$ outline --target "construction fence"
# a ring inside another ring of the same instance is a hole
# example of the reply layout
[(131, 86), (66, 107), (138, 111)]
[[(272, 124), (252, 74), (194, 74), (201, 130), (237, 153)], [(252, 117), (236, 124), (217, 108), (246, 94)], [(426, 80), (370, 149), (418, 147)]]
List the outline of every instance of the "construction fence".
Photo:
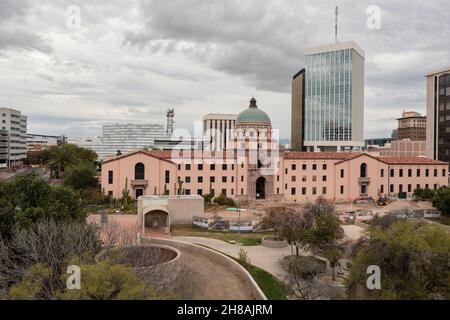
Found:
[(193, 217), (193, 226), (199, 228), (207, 230), (227, 232), (254, 232), (254, 221), (237, 221), (217, 219), (212, 219), (200, 217)]

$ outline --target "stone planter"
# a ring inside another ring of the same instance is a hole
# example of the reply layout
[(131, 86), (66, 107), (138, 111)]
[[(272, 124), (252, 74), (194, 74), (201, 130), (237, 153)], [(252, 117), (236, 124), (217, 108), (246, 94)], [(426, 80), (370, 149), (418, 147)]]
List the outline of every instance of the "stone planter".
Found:
[(273, 248), (284, 248), (288, 246), (288, 243), (286, 239), (279, 239), (275, 240), (274, 237), (268, 236), (266, 236), (262, 238), (262, 245), (266, 247)]
[(180, 256), (180, 251), (177, 249), (169, 246), (158, 244), (146, 244), (144, 245), (133, 245), (117, 247), (108, 250), (104, 250), (97, 255), (96, 261), (100, 261), (108, 258), (117, 263), (132, 265), (136, 270), (141, 270), (150, 269), (163, 266), (167, 266), (172, 264), (176, 264)]
[(331, 300), (345, 299), (345, 292), (346, 286), (345, 288), (344, 282), (345, 278), (343, 276), (337, 275), (335, 277), (338, 281), (334, 283), (331, 280), (331, 275), (328, 273), (324, 273), (317, 275), (314, 279), (318, 286), (325, 295), (329, 295), (327, 298), (333, 299)]

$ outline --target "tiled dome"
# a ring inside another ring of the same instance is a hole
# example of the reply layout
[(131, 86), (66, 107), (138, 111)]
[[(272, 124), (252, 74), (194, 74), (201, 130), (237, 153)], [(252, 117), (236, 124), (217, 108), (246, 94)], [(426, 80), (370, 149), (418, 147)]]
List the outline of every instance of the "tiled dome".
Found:
[(268, 115), (263, 111), (259, 109), (258, 109), (255, 98), (250, 99), (250, 104), (249, 108), (240, 113), (237, 118), (236, 122), (236, 126), (240, 126), (254, 124), (271, 126), (271, 121)]

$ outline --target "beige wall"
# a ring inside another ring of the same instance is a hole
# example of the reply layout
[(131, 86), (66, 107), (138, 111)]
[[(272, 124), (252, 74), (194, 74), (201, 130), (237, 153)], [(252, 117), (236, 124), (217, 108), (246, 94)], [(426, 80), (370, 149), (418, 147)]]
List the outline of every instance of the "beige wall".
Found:
[[(400, 193), (400, 185), (403, 189), (402, 192), (406, 192), (408, 196), (412, 196), (415, 189), (419, 186), (424, 189), (427, 186), (432, 189), (435, 187), (448, 186), (447, 164), (431, 165), (390, 165), (366, 155), (351, 160), (336, 164), (336, 178), (335, 199), (342, 201), (351, 201), (361, 195), (361, 186), (359, 182), (360, 174), (360, 168), (363, 163), (367, 163), (367, 172), (369, 180), (367, 194), (369, 196), (376, 199), (381, 195), (394, 195)], [(438, 170), (438, 175), (434, 178), (434, 169)], [(341, 194), (340, 189), (343, 185), (345, 194)], [(344, 178), (341, 178), (340, 173), (344, 169)], [(429, 171), (429, 177), (425, 176), (427, 168)], [(394, 170), (394, 177), (391, 177), (391, 169)], [(403, 177), (400, 177), (400, 170), (403, 170)], [(411, 177), (408, 176), (408, 170), (411, 170)], [(389, 190), (392, 184), (394, 188), (394, 191)], [(411, 185), (411, 191), (407, 190), (409, 185)], [(419, 168), (420, 176), (416, 175)], [(381, 170), (384, 170), (382, 177)]]
[(291, 104), (291, 146), (294, 151), (302, 151), (303, 147), (303, 113), (304, 103), (303, 98), (304, 94), (303, 90), (305, 73), (299, 75), (292, 81)]
[[(144, 194), (154, 194), (156, 189), (156, 194), (164, 194), (164, 184), (172, 195), (174, 193), (174, 188), (177, 181), (177, 174), (176, 165), (173, 163), (149, 156), (143, 153), (138, 153), (131, 156), (119, 159), (115, 161), (104, 163), (102, 167), (101, 182), (102, 180), (102, 190), (106, 196), (111, 190), (113, 198), (120, 198), (122, 195), (122, 191), (125, 187), (126, 178), (128, 181), (128, 188), (130, 191), (130, 196), (135, 199), (135, 190), (138, 188), (133, 188), (132, 184), (135, 177), (135, 165), (138, 163), (143, 163), (145, 167), (145, 180), (147, 180), (147, 187), (144, 188)], [(108, 184), (108, 171), (113, 171), (113, 184)], [(170, 178), (169, 183), (165, 184), (165, 171), (170, 171)]]
[[(335, 172), (334, 167), (335, 160), (298, 160), (286, 159), (284, 162), (284, 169), (282, 172), (284, 183), (284, 191), (285, 199), (292, 201), (311, 200), (321, 196), (328, 198), (334, 198), (334, 176)], [(293, 194), (293, 188), (295, 188), (295, 194)], [(293, 170), (293, 166), (295, 166), (295, 170)], [(307, 169), (303, 169), (305, 165)], [(324, 195), (323, 191), (326, 191)]]
[(426, 83), (427, 91), (427, 122), (426, 126), (427, 138), (426, 137), (427, 145), (427, 157), (435, 160), (434, 154), (434, 150), (437, 149), (437, 142), (434, 138), (434, 132), (438, 130), (438, 127), (435, 127), (435, 114), (434, 101), (435, 93), (434, 95), (435, 85), (434, 86), (435, 81), (434, 76), (429, 76)]
[(380, 150), (379, 154), (382, 156), (405, 157), (409, 157), (426, 156), (427, 150), (427, 145), (426, 141), (419, 141), (401, 140), (397, 140), (391, 142), (390, 148)]
[(162, 196), (145, 196), (138, 199), (138, 226), (142, 226), (144, 215), (152, 211), (160, 211), (167, 212), (169, 216), (169, 225), (191, 224), (194, 216), (204, 217), (204, 199), (199, 196), (170, 196), (166, 197)]

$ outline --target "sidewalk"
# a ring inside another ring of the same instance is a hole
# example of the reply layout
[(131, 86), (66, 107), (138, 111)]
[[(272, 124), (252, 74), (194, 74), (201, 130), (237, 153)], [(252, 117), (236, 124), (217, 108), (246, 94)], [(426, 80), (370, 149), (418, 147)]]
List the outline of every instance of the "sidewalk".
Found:
[(220, 240), (209, 238), (196, 237), (178, 236), (174, 236), (173, 239), (203, 245), (224, 253), (233, 257), (238, 258), (240, 249), (244, 249), (247, 252), (252, 264), (270, 273), (279, 278), (282, 276), (282, 270), (279, 261), (285, 256), (290, 255), (291, 251), (291, 247), (290, 246), (280, 249), (270, 248), (262, 246), (240, 246), (235, 244), (231, 244)]

